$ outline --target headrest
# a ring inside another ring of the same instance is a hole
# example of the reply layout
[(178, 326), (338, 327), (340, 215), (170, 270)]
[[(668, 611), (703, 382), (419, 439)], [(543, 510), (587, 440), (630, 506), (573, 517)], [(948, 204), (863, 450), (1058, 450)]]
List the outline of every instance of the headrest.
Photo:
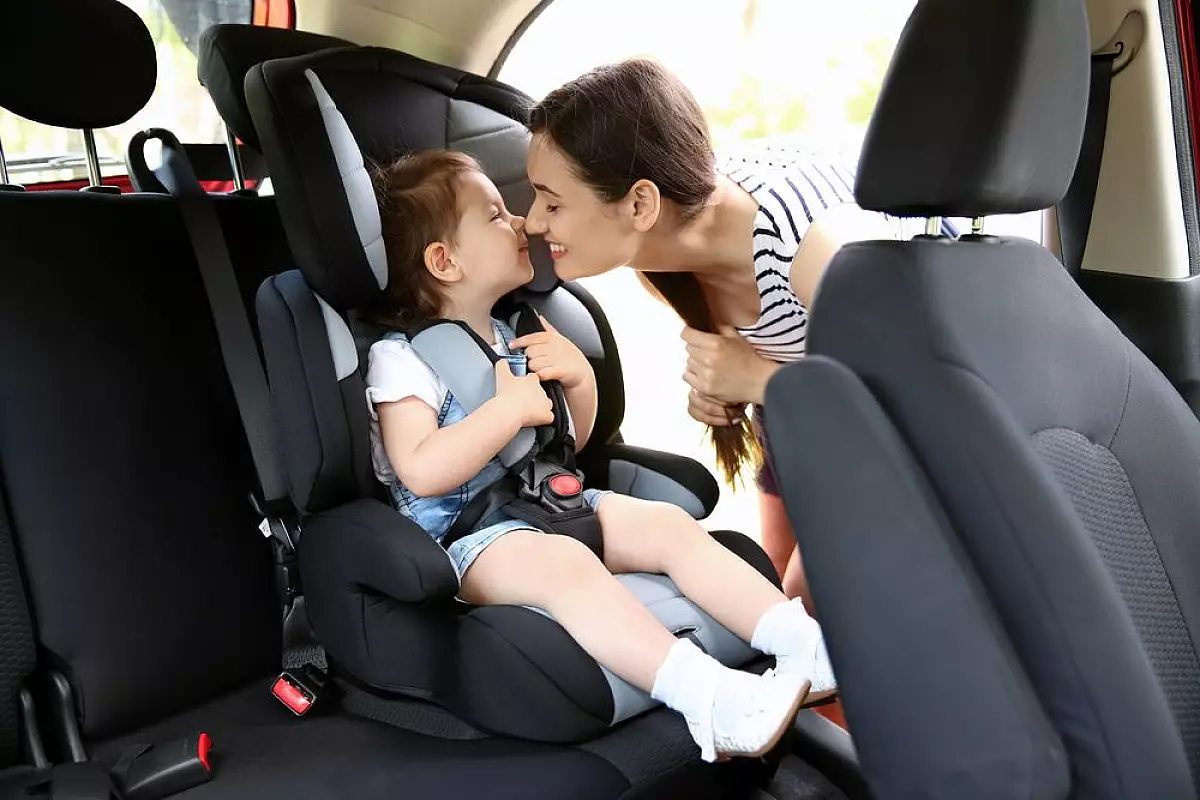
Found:
[(1089, 30), (1082, 0), (919, 0), (902, 34), (867, 133), (857, 173), (856, 196), (859, 206), (900, 216), (980, 216), (1041, 210), (1058, 202), (1066, 192), (1076, 166), (1084, 128), (1090, 76)]
[(327, 49), (354, 46), (351, 42), (339, 38), (292, 30), (240, 24), (219, 24), (206, 29), (199, 39), (197, 74), (200, 83), (206, 87), (214, 104), (228, 128), (244, 143), (256, 150), (262, 151), (245, 100), (244, 77), (250, 68), (264, 61), (303, 55)]
[(503, 84), (383, 48), (355, 48), (329, 51), (259, 64), (246, 74), (246, 97), (273, 180), (279, 212), (295, 258), (308, 283), (330, 304), (340, 310), (364, 306), (386, 286), (387, 274), (380, 219), (367, 164), (384, 164), (412, 150), (450, 147), (476, 156), (515, 213), (524, 213), (533, 198), (526, 179), (525, 160), (529, 137), (525, 122), (530, 98)]
[(77, 129), (104, 128), (122, 124), (143, 108), (154, 91), (157, 79), (156, 51), (150, 34), (137, 14), (117, 0), (38, 0), (5, 4), (2, 17), (7, 34), (0, 49), (0, 106), (26, 118), (50, 126)]

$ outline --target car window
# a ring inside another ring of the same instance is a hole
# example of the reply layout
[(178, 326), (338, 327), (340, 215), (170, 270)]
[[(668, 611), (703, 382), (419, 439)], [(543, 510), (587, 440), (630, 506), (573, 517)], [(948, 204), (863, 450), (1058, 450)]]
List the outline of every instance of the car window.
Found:
[[(793, 139), (816, 149), (839, 152), (848, 163), (855, 163), (886, 69), (915, 0), (607, 0), (554, 0), (513, 44), (496, 77), (539, 99), (556, 87), (597, 65), (633, 56), (653, 56), (678, 75), (693, 91), (704, 110), (718, 151), (755, 139)], [(631, 271), (620, 270), (582, 281), (606, 310), (619, 345), (626, 382), (627, 400), (623, 432), (629, 441), (695, 457), (717, 474), (711, 447), (704, 442), (702, 426), (686, 415), (686, 386), (681, 378), (686, 357), (678, 335), (681, 325), (677, 317), (643, 291)], [(753, 533), (758, 529), (756, 493), (724, 487), (718, 509), (705, 523), (712, 529), (732, 528)], [(988, 219), (986, 231), (1041, 239), (1040, 214)], [(910, 220), (904, 226), (910, 235), (925, 231), (925, 220)], [(971, 220), (952, 220), (960, 232), (969, 232)]]
[[(196, 79), (196, 48), (200, 33), (212, 24), (237, 23), (263, 22), (271, 8), (266, 2), (251, 0), (120, 0), (141, 16), (155, 41), (158, 58), (158, 78), (155, 92), (144, 110), (123, 125), (94, 132), (103, 175), (124, 174), (124, 148), (134, 132), (152, 125), (169, 129), (185, 142), (204, 143), (224, 142), (225, 136), (221, 121), (206, 92)], [(0, 136), (12, 180), (21, 184), (74, 180), (86, 177), (82, 133), (34, 123), (0, 108)]]

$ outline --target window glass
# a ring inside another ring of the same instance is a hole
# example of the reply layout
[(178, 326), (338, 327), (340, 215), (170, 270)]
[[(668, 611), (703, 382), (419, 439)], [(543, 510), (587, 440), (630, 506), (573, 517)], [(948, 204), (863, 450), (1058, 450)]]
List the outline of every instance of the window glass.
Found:
[[(158, 61), (158, 78), (155, 92), (144, 109), (123, 125), (94, 132), (104, 175), (123, 174), (125, 146), (134, 132), (152, 126), (168, 128), (184, 142), (205, 143), (224, 142), (224, 129), (205, 89), (198, 83), (196, 48), (200, 33), (215, 23), (251, 23), (255, 0), (121, 0), (143, 18), (155, 42)], [(82, 132), (40, 125), (0, 108), (0, 138), (13, 182), (24, 184), (86, 178)]]

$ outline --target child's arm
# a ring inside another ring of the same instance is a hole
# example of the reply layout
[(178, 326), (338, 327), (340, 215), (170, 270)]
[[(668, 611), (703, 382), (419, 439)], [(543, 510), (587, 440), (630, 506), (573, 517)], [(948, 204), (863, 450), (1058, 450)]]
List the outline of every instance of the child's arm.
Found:
[(541, 388), (536, 376), (513, 377), (506, 360), (496, 363), (496, 395), (455, 425), (438, 428), (436, 412), (424, 401), (413, 396), (394, 402), (376, 404), (384, 446), (391, 464), (401, 482), (416, 495), (425, 497), (441, 495), (462, 485), (472, 478), (513, 439), (522, 427), (547, 424), (553, 420), (552, 404)]
[(509, 345), (514, 348), (524, 348), (528, 361), (528, 369), (543, 381), (558, 380), (563, 387), (566, 399), (574, 425), (576, 450), (582, 450), (590, 437), (597, 413), (598, 397), (595, 375), (585, 355), (568, 339), (542, 318), (542, 322), (546, 330), (514, 339)]

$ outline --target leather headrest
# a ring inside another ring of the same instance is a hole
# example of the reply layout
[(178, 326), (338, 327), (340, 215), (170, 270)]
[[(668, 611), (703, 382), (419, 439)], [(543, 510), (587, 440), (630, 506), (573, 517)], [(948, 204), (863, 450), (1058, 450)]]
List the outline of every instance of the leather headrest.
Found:
[(351, 47), (353, 43), (339, 38), (292, 30), (240, 24), (222, 24), (209, 27), (200, 37), (198, 54), (197, 75), (200, 83), (206, 87), (215, 106), (228, 127), (242, 142), (256, 150), (262, 151), (246, 102), (243, 79), (251, 67), (268, 60), (292, 57), (334, 48)]
[(1084, 128), (1089, 86), (1089, 34), (1083, 0), (920, 0), (908, 21), (888, 71), (864, 144), (857, 175), (856, 196), (860, 206), (901, 216), (948, 216), (971, 217), (1041, 210), (1058, 202), (1067, 190), (1076, 165)]
[(380, 47), (328, 51), (260, 64), (246, 74), (246, 98), (274, 183), (277, 205), (296, 260), (308, 283), (330, 304), (340, 310), (364, 306), (386, 285), (387, 269), (380, 233), (380, 218), (367, 166), (386, 163), (412, 150), (447, 147), (468, 152), (479, 160), (515, 213), (524, 213), (533, 198), (525, 177), (525, 157), (529, 135), (524, 123), (531, 100), (503, 84)]
[(77, 129), (106, 128), (124, 123), (143, 108), (153, 93), (157, 79), (156, 51), (149, 31), (137, 14), (117, 0), (36, 0), (6, 4), (1, 15), (6, 33), (0, 51), (0, 106), (26, 118), (50, 126)]

